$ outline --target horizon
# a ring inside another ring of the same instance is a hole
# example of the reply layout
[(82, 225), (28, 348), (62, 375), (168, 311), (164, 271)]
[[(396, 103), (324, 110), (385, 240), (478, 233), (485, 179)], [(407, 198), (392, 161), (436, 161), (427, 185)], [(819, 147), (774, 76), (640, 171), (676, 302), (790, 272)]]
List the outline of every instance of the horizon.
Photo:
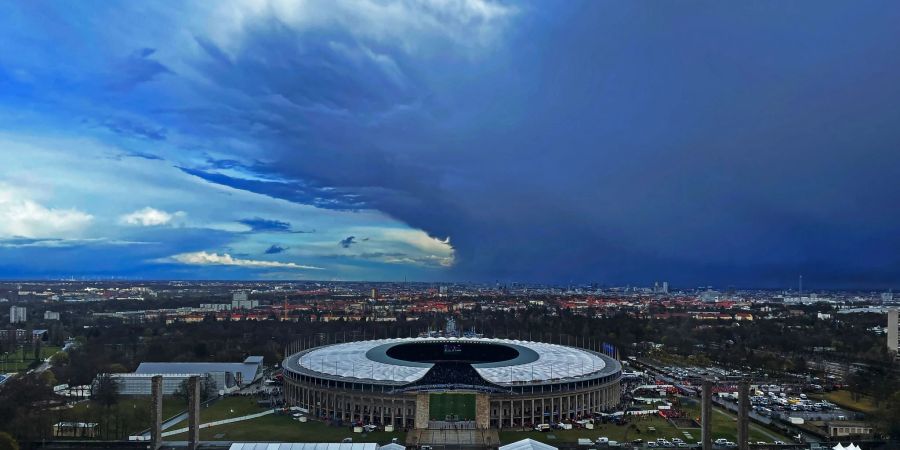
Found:
[[(20, 279), (12, 279), (0, 278), (0, 284), (27, 283), (100, 283), (104, 282), (119, 283), (191, 283), (276, 284), (308, 283), (335, 284), (399, 284), (449, 286), (453, 285), (495, 287), (535, 287), (559, 289), (581, 289), (586, 287), (598, 290), (610, 290), (629, 289), (640, 290), (653, 288), (653, 282), (642, 284), (605, 284), (589, 282), (569, 283), (550, 283), (515, 281), (511, 280), (477, 281), (395, 280), (332, 280), (298, 279), (294, 280), (284, 279), (230, 279), (224, 278), (192, 279), (106, 278), (70, 278)], [(762, 287), (730, 284), (718, 286), (712, 285), (682, 286), (668, 284), (669, 290), (690, 292), (706, 290), (719, 291), (740, 291), (777, 292), (804, 295), (826, 292), (855, 292), (876, 293), (893, 292), (893, 289), (877, 289), (858, 287), (834, 287), (806, 289), (800, 292), (797, 286), (771, 287)]]

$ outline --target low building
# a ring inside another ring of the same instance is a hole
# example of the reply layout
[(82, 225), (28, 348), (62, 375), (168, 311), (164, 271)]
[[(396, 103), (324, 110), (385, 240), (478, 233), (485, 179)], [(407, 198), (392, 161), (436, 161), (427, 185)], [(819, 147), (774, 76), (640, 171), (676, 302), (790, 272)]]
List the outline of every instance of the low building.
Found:
[(861, 436), (868, 436), (872, 434), (872, 426), (862, 422), (838, 421), (836, 422), (830, 422), (826, 423), (828, 434), (828, 436), (842, 438), (840, 437)]
[(53, 425), (53, 433), (54, 437), (79, 437), (92, 438), (100, 435), (100, 428), (98, 423), (74, 422), (59, 422)]
[(22, 329), (0, 329), (0, 340), (5, 341), (10, 340), (12, 335), (17, 343), (25, 343), (37, 341), (47, 341), (49, 337), (48, 329), (35, 329), (29, 334), (28, 330)]
[(151, 389), (151, 379), (157, 375), (163, 376), (163, 395), (170, 395), (178, 391), (184, 381), (193, 376), (198, 376), (215, 384), (216, 389), (228, 393), (239, 389), (261, 378), (263, 371), (263, 356), (250, 356), (242, 362), (231, 363), (225, 362), (149, 362), (141, 363), (133, 373), (109, 374), (119, 384), (119, 393), (123, 395), (150, 395)]
[(59, 312), (49, 311), (45, 311), (44, 314), (44, 320), (51, 321), (49, 320), (56, 321), (60, 320), (60, 314)]

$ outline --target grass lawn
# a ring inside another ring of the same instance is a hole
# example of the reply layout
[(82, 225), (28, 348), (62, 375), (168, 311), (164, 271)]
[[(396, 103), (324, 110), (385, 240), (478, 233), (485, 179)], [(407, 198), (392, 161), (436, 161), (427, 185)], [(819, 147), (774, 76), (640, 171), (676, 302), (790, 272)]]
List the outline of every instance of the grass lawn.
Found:
[[(102, 405), (88, 401), (78, 403), (71, 408), (58, 411), (60, 421), (101, 422), (114, 418), (122, 422), (123, 433), (132, 434), (142, 431), (150, 427), (150, 411), (151, 405), (149, 396), (121, 396), (118, 404), (114, 405), (107, 411)], [(166, 397), (163, 402), (163, 417), (167, 418), (175, 415), (185, 409), (175, 398)]]
[[(292, 442), (339, 442), (343, 439), (349, 437), (353, 438), (354, 442), (372, 442), (383, 444), (390, 443), (392, 438), (398, 438), (401, 443), (405, 441), (405, 433), (401, 431), (390, 433), (381, 431), (370, 433), (353, 433), (349, 426), (330, 426), (320, 422), (314, 421), (303, 423), (293, 420), (287, 415), (279, 415), (273, 414), (254, 419), (202, 429), (200, 431), (200, 440), (254, 441), (267, 442), (271, 441)], [(172, 440), (187, 440), (187, 432), (166, 438)], [(201, 422), (206, 423), (205, 417)]]
[(475, 394), (461, 394), (447, 393), (445, 394), (430, 394), (429, 399), (429, 417), (433, 420), (445, 420), (447, 416), (458, 416), (459, 420), (475, 420)]
[[(34, 360), (34, 352), (33, 348), (30, 344), (19, 348), (4, 357), (0, 354), (0, 372), (13, 372), (26, 370)], [(41, 350), (41, 360), (48, 358), (61, 350), (61, 347), (56, 346), (42, 345)]]
[(859, 400), (854, 400), (853, 395), (850, 391), (844, 390), (839, 390), (835, 391), (829, 392), (820, 397), (847, 409), (864, 413), (870, 414), (876, 411), (876, 407), (871, 397), (862, 395), (859, 396)]
[[(737, 420), (736, 416), (720, 407), (714, 405), (712, 416), (712, 439), (724, 438), (736, 442), (737, 438)], [(789, 439), (778, 432), (764, 427), (751, 421), (750, 426), (750, 441), (753, 442), (761, 441), (770, 442), (777, 440), (788, 442)], [(700, 418), (700, 402), (684, 403), (681, 408), (688, 413), (691, 417)], [(701, 440), (699, 429), (695, 435), (696, 441)]]
[[(262, 412), (271, 408), (262, 408), (258, 406), (256, 397), (250, 397), (235, 396), (223, 398), (206, 407), (201, 407), (200, 414), (200, 424), (205, 423)], [(174, 429), (187, 427), (188, 423), (186, 419), (177, 423), (168, 429)], [(180, 398), (173, 399), (183, 407), (180, 409), (187, 409), (187, 404)]]

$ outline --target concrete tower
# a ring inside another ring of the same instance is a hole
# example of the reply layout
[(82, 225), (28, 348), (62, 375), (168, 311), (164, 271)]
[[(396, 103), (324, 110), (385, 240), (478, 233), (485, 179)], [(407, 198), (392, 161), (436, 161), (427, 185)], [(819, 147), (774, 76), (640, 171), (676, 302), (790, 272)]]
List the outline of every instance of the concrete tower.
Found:
[(739, 400), (738, 417), (738, 434), (738, 448), (741, 450), (749, 450), (749, 422), (750, 404), (749, 381), (743, 380), (739, 382), (738, 391)]
[(900, 327), (898, 323), (898, 308), (892, 308), (888, 310), (887, 337), (887, 348), (897, 354), (900, 346), (898, 335), (898, 327)]
[(701, 410), (701, 438), (702, 450), (712, 450), (711, 421), (712, 423), (712, 381), (708, 379), (704, 379), (702, 383)]

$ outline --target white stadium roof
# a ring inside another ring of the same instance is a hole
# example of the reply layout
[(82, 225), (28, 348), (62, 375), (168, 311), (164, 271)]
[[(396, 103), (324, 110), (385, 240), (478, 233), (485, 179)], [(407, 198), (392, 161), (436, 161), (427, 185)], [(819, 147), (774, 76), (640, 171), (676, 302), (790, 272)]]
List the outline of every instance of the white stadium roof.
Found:
[(295, 355), (288, 360), (291, 366), (298, 365), (307, 370), (340, 378), (410, 383), (422, 378), (434, 364), (428, 363), (416, 363), (389, 359), (384, 361), (378, 361), (370, 357), (370, 350), (392, 344), (425, 343), (431, 342), (495, 344), (526, 348), (536, 353), (536, 357), (519, 362), (518, 358), (502, 363), (475, 364), (471, 366), (486, 380), (496, 384), (505, 385), (577, 378), (596, 374), (610, 368), (604, 357), (586, 350), (555, 344), (518, 340), (479, 338), (441, 338), (423, 337), (361, 341), (337, 344), (316, 348), (299, 356)]

